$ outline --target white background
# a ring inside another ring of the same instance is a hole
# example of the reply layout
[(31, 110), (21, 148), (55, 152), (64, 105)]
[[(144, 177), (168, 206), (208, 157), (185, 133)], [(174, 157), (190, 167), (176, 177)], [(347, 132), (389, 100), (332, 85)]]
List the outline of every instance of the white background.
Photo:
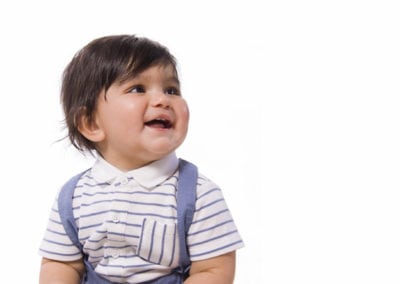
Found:
[(177, 154), (198, 164), (201, 171), (221, 186), (246, 245), (238, 253), (236, 283), (400, 283), (399, 175), (400, 167), (400, 95), (400, 10), (396, 1), (309, 1), (97, 1), (3, 1), (0, 5), (0, 56), (1, 202), (1, 257), (2, 283), (37, 283), (40, 259), (37, 252), (56, 191), (67, 178), (90, 165), (92, 160), (79, 154), (64, 142), (54, 142), (63, 137), (59, 96), (61, 72), (75, 52), (92, 39), (104, 35), (125, 33), (142, 35), (158, 41), (167, 46), (178, 59), (184, 94), (191, 108), (191, 128), (187, 139)]

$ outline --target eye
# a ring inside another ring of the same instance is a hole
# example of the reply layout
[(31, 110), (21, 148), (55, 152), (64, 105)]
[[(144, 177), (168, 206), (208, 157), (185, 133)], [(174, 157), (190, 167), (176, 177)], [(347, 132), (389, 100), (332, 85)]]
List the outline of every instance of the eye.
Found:
[(145, 92), (145, 88), (141, 85), (136, 85), (132, 87), (129, 90), (130, 93), (143, 93)]
[(174, 95), (179, 96), (181, 95), (180, 92), (179, 88), (173, 87), (168, 87), (165, 91), (166, 94), (170, 95)]

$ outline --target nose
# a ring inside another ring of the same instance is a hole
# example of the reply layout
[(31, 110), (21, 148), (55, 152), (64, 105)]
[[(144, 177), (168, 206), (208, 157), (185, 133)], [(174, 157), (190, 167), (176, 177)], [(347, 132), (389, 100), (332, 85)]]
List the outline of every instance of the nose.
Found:
[(155, 91), (151, 96), (151, 105), (154, 107), (169, 108), (170, 106), (170, 100), (169, 96), (162, 91)]

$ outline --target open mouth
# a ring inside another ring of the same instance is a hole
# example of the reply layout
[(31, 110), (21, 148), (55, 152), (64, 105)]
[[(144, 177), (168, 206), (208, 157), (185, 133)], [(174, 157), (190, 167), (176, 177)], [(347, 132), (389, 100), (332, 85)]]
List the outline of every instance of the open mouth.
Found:
[(165, 129), (169, 129), (173, 126), (172, 125), (171, 121), (170, 121), (166, 119), (158, 118), (159, 119), (154, 119), (149, 121), (145, 123), (146, 126), (154, 128)]

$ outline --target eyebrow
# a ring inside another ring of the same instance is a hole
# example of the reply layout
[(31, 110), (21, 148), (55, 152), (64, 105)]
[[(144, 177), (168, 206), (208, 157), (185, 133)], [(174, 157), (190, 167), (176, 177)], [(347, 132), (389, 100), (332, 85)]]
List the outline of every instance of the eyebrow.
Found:
[(176, 77), (178, 76), (172, 76), (170, 77), (169, 77), (165, 80), (168, 82), (172, 81), (178, 85), (180, 85), (180, 82), (178, 78)]
[[(118, 80), (120, 85), (124, 84), (130, 81), (137, 80), (145, 80), (147, 79), (145, 78), (150, 76), (145, 76), (145, 77), (141, 76), (140, 72), (139, 74), (132, 76), (127, 77), (120, 80)], [(180, 81), (177, 76), (173, 75), (166, 77), (164, 81), (169, 83), (172, 82), (180, 86)]]

